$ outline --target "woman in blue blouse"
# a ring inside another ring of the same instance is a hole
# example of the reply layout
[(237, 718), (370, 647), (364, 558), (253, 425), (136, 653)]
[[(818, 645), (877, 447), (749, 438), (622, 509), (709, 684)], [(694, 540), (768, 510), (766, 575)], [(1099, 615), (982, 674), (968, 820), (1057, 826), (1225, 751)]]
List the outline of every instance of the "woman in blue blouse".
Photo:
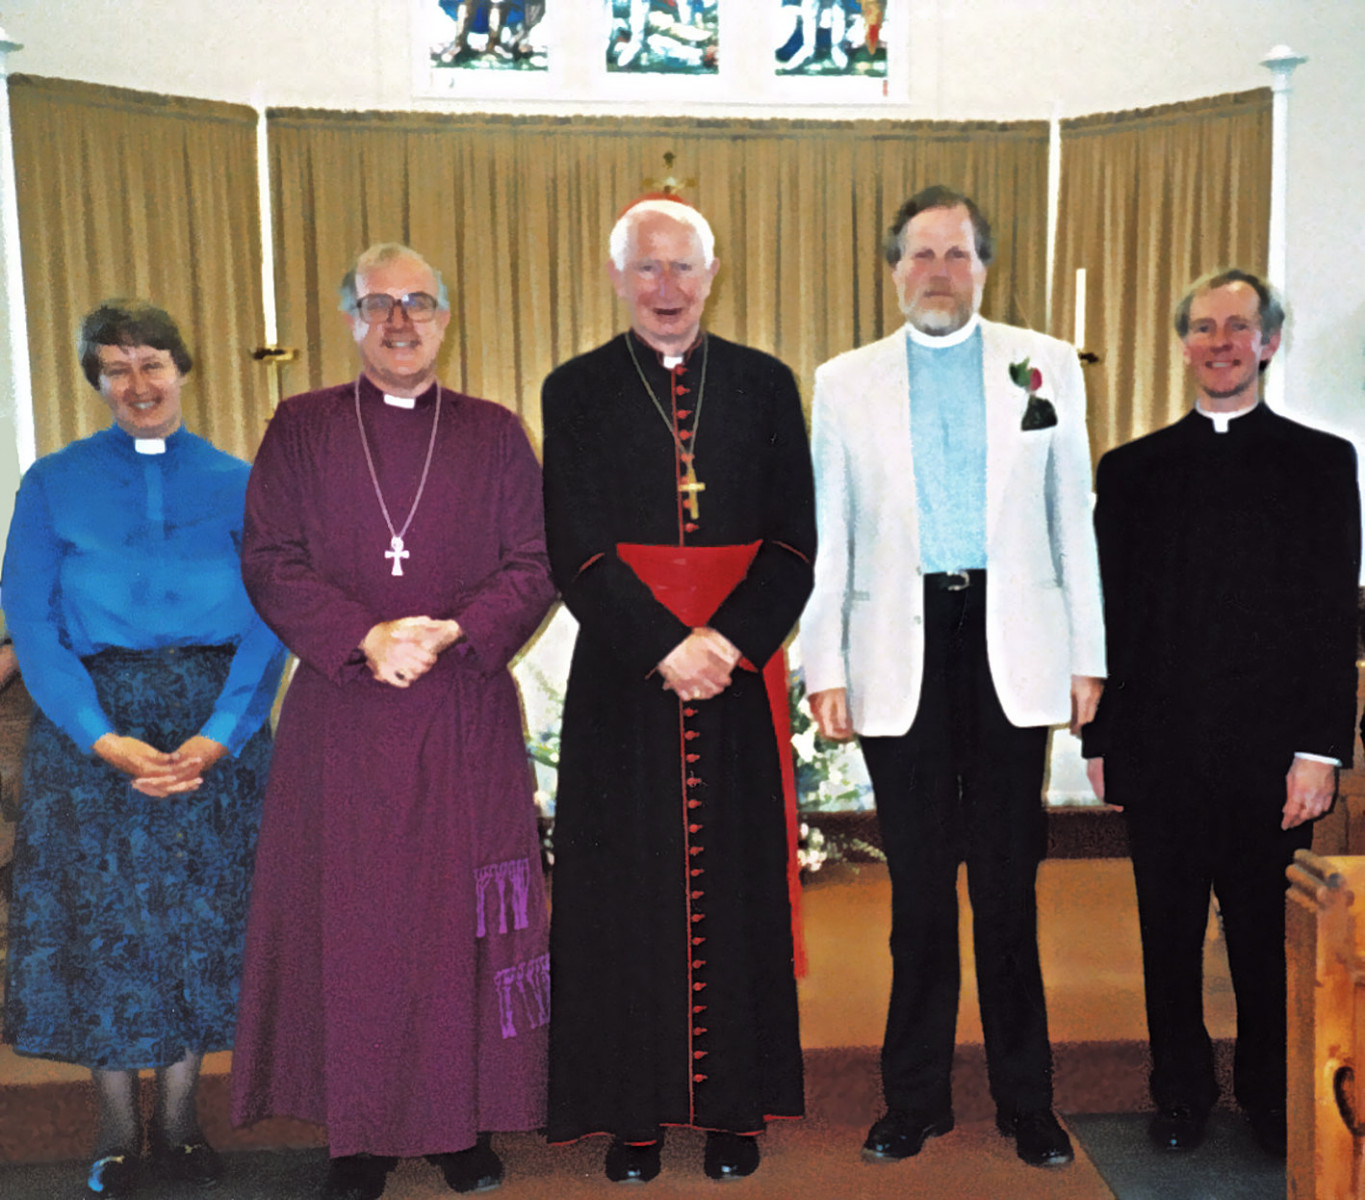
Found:
[(252, 610), (240, 580), (239, 551), (248, 466), (181, 428), (180, 392), (192, 361), (173, 319), (141, 302), (109, 301), (84, 318), (78, 347), (82, 369), (113, 412), (113, 426), (39, 460), (23, 477), (4, 555), (3, 604), (23, 675), (38, 708), (25, 755), (24, 792), (14, 860), (5, 1034), (19, 1052), (89, 1065), (100, 1104), (100, 1127), (88, 1190), (108, 1197), (132, 1192), (142, 1152), (137, 1069), (156, 1068), (156, 1095), (147, 1164), (158, 1174), (208, 1183), (221, 1169), (196, 1124), (194, 1097), (202, 1055), (231, 1045), (243, 932), (261, 801), (270, 753), (269, 715), (284, 658), (280, 645)]

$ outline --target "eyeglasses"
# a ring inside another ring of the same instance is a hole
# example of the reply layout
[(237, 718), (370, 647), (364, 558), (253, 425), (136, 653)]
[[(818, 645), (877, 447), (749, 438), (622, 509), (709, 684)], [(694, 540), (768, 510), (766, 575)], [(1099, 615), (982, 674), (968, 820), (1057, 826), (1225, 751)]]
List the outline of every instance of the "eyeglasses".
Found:
[(361, 317), (369, 324), (390, 321), (396, 305), (400, 306), (407, 317), (414, 322), (426, 322), (433, 319), (439, 307), (439, 301), (430, 294), (418, 291), (396, 298), (383, 293), (372, 293), (360, 298), (355, 306)]

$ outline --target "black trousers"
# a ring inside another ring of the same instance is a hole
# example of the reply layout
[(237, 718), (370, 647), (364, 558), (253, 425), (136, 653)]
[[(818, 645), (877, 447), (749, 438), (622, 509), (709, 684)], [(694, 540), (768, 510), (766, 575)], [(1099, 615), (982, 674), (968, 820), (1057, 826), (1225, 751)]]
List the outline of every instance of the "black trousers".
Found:
[(1233, 1092), (1244, 1109), (1284, 1109), (1286, 1099), (1285, 871), (1296, 849), (1311, 846), (1312, 824), (1285, 831), (1279, 829), (1289, 759), (1251, 770), (1244, 759), (1214, 765), (1205, 754), (1193, 752), (1146, 760), (1139, 769), (1106, 759), (1106, 770), (1124, 798), (1141, 926), (1148, 1028), (1153, 1064), (1150, 1087), (1157, 1105), (1211, 1105), (1217, 1096), (1211, 1044), (1203, 1019), (1202, 968), (1211, 889), (1218, 899), (1238, 1012)]
[(985, 643), (985, 581), (974, 572), (972, 587), (945, 592), (926, 579), (924, 681), (916, 719), (901, 737), (862, 738), (892, 882), (892, 989), (882, 1056), (883, 1090), (888, 1107), (938, 1111), (949, 1107), (959, 988), (957, 869), (965, 859), (974, 924), (974, 951), (991, 1093), (999, 1110), (1007, 1114), (1051, 1106), (1051, 1057), (1037, 945), (1035, 879), (1047, 840), (1041, 790), (1047, 742), (1047, 727), (1017, 728), (1004, 716), (990, 675)]

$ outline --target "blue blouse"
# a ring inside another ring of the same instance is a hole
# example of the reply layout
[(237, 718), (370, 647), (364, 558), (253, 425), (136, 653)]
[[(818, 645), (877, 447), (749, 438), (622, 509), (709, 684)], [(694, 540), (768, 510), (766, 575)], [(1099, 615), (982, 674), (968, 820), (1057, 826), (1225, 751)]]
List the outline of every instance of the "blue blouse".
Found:
[(3, 607), (25, 682), (41, 710), (84, 750), (112, 729), (81, 659), (109, 647), (144, 650), (196, 645), (236, 645), (230, 672), (213, 713), (199, 733), (237, 752), (268, 717), (278, 685), (285, 650), (253, 610), (240, 578), (240, 549), (248, 465), (182, 428), (164, 440), (164, 454), (139, 453), (132, 437), (115, 425), (42, 458), (23, 476), (3, 559)]

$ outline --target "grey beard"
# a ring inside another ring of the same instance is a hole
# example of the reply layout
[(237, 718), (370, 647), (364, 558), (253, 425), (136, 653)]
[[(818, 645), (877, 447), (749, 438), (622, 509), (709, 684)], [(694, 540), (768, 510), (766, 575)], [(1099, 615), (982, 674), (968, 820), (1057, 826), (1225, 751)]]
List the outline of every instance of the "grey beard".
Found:
[(921, 332), (934, 336), (941, 336), (953, 333), (962, 328), (970, 318), (970, 314), (964, 315), (957, 311), (947, 312), (940, 310), (917, 313), (910, 317), (911, 324)]

